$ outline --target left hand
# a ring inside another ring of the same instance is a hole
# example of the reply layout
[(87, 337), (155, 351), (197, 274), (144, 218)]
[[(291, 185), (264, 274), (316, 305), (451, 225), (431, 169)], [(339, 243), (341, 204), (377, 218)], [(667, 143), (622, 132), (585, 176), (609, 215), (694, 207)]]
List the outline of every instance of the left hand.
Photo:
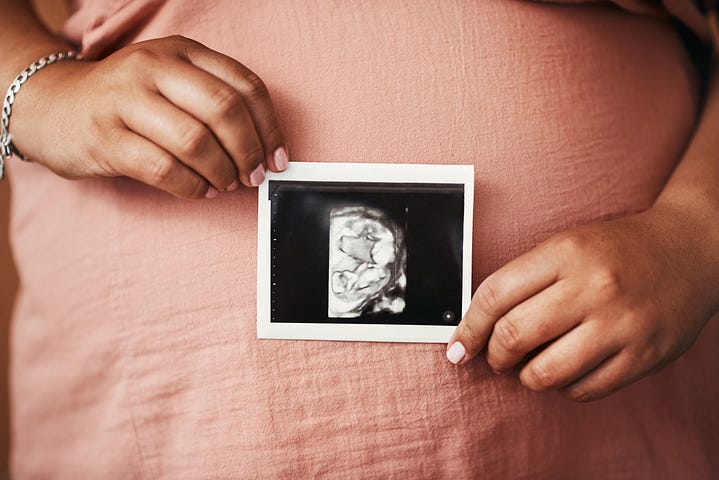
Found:
[(678, 357), (691, 346), (708, 320), (718, 310), (719, 260), (716, 253), (717, 235), (704, 219), (691, 218), (682, 209), (656, 207), (646, 212), (618, 220), (588, 225), (558, 234), (508, 264), (487, 278), (476, 291), (468, 311), (448, 344), (448, 358), (456, 363), (466, 363), (487, 346), (487, 362), (495, 372), (502, 374), (529, 357), (529, 362), (520, 369), (519, 380), (528, 388), (536, 391), (559, 390), (576, 401), (586, 401), (601, 398), (661, 368)]

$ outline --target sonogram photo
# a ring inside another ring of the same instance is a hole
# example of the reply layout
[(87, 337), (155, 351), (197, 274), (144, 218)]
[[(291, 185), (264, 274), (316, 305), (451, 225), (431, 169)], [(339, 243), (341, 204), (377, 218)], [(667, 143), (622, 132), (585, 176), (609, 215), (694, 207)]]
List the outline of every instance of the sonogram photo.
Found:
[(270, 240), (270, 323), (378, 324), (417, 325), (453, 325), (461, 318), (463, 284), (464, 184), (423, 183), (286, 181), (269, 180), (268, 195), (271, 205)]
[(405, 273), (406, 249), (404, 242), (404, 231), (381, 210), (359, 205), (332, 209), (330, 213), (329, 248), (328, 318), (345, 318), (358, 317), (364, 312), (382, 312), (401, 313), (405, 307), (404, 293), (407, 281)]

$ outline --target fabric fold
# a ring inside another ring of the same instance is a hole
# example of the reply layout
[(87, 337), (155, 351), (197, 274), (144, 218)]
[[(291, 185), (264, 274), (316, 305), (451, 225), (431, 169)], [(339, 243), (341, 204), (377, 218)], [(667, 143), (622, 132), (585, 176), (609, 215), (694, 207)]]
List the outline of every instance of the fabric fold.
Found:
[(110, 1), (74, 2), (71, 6), (73, 14), (68, 20), (62, 30), (63, 36), (71, 42), (79, 46), (85, 58), (93, 59), (101, 57), (114, 50), (132, 31), (137, 29), (150, 20), (166, 0), (108, 0)]

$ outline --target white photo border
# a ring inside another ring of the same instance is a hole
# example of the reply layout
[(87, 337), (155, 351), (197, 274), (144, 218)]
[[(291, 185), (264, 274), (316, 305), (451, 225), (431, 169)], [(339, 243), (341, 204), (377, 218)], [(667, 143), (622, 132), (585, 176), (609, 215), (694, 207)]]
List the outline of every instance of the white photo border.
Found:
[(464, 186), (463, 260), (462, 271), (462, 316), (467, 312), (471, 298), (472, 234), (474, 198), (474, 165), (344, 163), (302, 162), (290, 162), (288, 169), (280, 174), (267, 171), (267, 178), (258, 188), (258, 247), (257, 270), (257, 338), (266, 339), (327, 340), (428, 343), (446, 343), (456, 327), (449, 325), (404, 325), (328, 323), (271, 323), (271, 257), (270, 253), (271, 237), (271, 203), (268, 190), (269, 181), (296, 181), (378, 183), (436, 183), (460, 184)]

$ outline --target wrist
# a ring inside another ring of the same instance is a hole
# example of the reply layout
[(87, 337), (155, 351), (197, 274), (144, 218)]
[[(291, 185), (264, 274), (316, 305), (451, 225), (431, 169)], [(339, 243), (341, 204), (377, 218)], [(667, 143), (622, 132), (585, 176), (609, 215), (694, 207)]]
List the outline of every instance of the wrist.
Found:
[(719, 283), (719, 223), (713, 210), (698, 198), (678, 196), (667, 196), (656, 202), (652, 208), (640, 215), (650, 222), (658, 241), (664, 244), (660, 254), (666, 256), (666, 260), (675, 264), (684, 275), (676, 281), (686, 284), (700, 294), (697, 298), (701, 298), (706, 314), (710, 316), (719, 312), (719, 291), (716, 287)]
[[(58, 99), (63, 89), (62, 85), (67, 81), (72, 81), (74, 69), (64, 69), (60, 67), (65, 64), (79, 64), (74, 56), (62, 51), (62, 54), (54, 54), (36, 59), (23, 69), (22, 74), (11, 85), (12, 92), (5, 100), (3, 112), (3, 128), (3, 133), (8, 132), (12, 141), (10, 147), (17, 154), (28, 159), (36, 158), (37, 149), (32, 147), (36, 146), (46, 137), (42, 134), (45, 117), (52, 117), (53, 99)], [(4, 144), (8, 146), (7, 139), (3, 135)]]
[(711, 252), (705, 252), (712, 260), (719, 261), (719, 190), (715, 191), (706, 191), (693, 182), (687, 185), (682, 185), (676, 182), (667, 186), (650, 210), (651, 213), (670, 219), (679, 224), (687, 231), (694, 232), (701, 239), (704, 246), (711, 248)]

